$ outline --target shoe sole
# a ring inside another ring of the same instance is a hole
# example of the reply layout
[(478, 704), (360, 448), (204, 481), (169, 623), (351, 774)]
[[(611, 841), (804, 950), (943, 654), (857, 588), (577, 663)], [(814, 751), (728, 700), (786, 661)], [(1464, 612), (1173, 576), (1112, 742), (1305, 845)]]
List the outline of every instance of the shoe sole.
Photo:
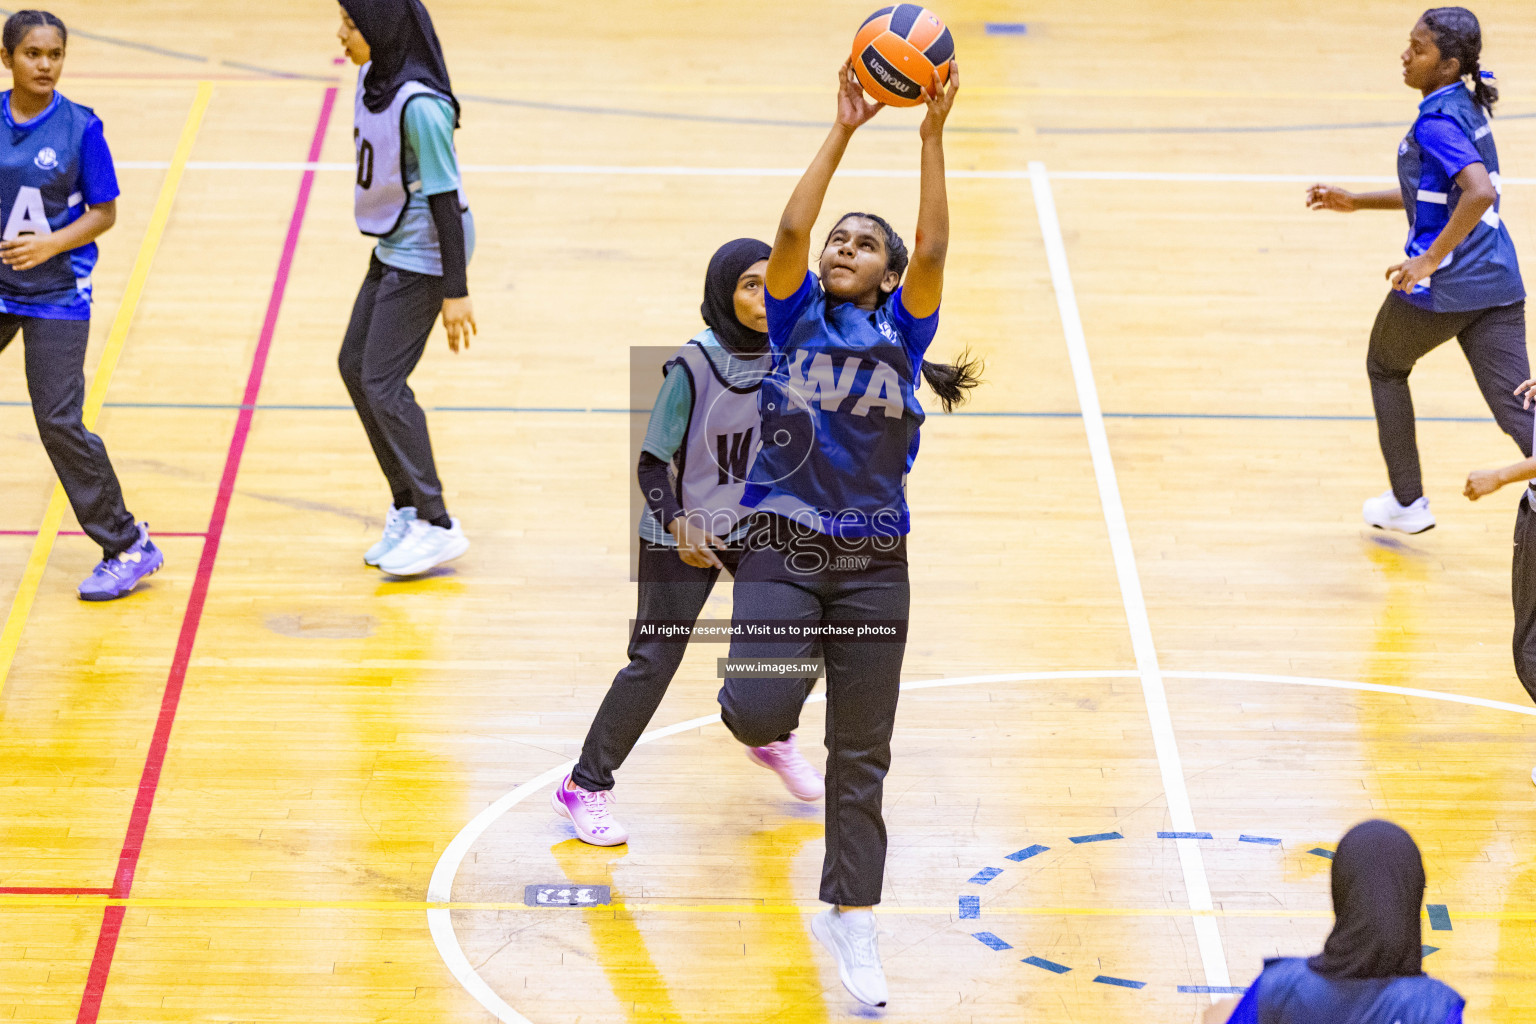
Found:
[(839, 979), (845, 989), (858, 1001), (865, 1006), (886, 1007), (887, 1001), (872, 1002), (857, 993), (851, 984), (835, 942), (827, 931), (828, 927), (824, 920), (824, 914), (819, 914), (812, 918), (811, 929), (815, 937), (832, 955), (838, 967)]
[[(747, 747), (747, 756), (752, 762), (776, 774), (783, 783), (783, 776), (779, 774), (777, 770), (756, 755), (754, 748)], [(807, 796), (796, 792), (785, 783), (786, 789), (792, 796), (804, 802), (815, 802), (824, 796), (824, 786), (821, 793)]]
[(386, 569), (382, 565), (378, 566), (382, 571), (392, 576), (403, 577), (417, 576), (431, 569), (460, 557), (468, 551), (469, 543), (467, 539), (462, 539), (460, 543), (449, 549), (449, 553), (434, 558), (427, 558), (396, 569)]
[(1381, 524), (1367, 520), (1367, 524), (1378, 530), (1387, 531), (1400, 532), (1406, 535), (1418, 535), (1428, 531), (1434, 529), (1437, 524), (1433, 522), (1417, 530), (1410, 530), (1395, 526), (1385, 526)]
[[(586, 844), (601, 847), (611, 847), (627, 844), (627, 835), (616, 842), (601, 842), (583, 833), (582, 829), (576, 824), (575, 820), (559, 797), (558, 790), (551, 793), (551, 804), (555, 811), (563, 817), (570, 821), (580, 840)], [(559, 785), (564, 785), (563, 780)]]
[(120, 599), (132, 593), (140, 583), (160, 570), (164, 565), (163, 556), (161, 562), (157, 564), (135, 580), (133, 584), (125, 590), (112, 594), (95, 594), (89, 595), (76, 591), (80, 600), (90, 602), (105, 602)]

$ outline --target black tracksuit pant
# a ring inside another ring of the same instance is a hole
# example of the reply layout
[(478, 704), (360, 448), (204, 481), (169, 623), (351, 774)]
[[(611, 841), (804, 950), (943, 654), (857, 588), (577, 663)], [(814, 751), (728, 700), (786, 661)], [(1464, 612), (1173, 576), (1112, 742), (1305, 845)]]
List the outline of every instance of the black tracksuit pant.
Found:
[(0, 352), (21, 332), (23, 338), (26, 381), (40, 438), (83, 530), (111, 558), (132, 546), (139, 539), (135, 520), (125, 507), (120, 485), (101, 438), (85, 428), (82, 416), (85, 396), (84, 367), (90, 321), (51, 319), (0, 313)]
[(1454, 336), (1458, 340), (1483, 395), (1500, 428), (1509, 435), (1527, 458), (1532, 454), (1533, 414), (1512, 391), (1529, 376), (1524, 301), (1498, 307), (1462, 312), (1431, 312), (1411, 304), (1400, 292), (1390, 292), (1378, 313), (1370, 338), (1367, 363), (1380, 443), (1393, 493), (1400, 504), (1408, 505), (1423, 495), (1413, 404), (1407, 379), (1418, 359)]
[(1519, 504), (1514, 535), (1511, 594), (1514, 608), (1513, 657), (1518, 677), (1532, 698), (1536, 701), (1536, 510), (1531, 509), (1530, 502), (1533, 492), (1527, 489)]
[(390, 267), (373, 256), (357, 298), (338, 358), (339, 369), (389, 487), (396, 507), (415, 507), (418, 519), (431, 520), (447, 515), (425, 417), (407, 381), (421, 357), (444, 300), (443, 278)]
[[(735, 576), (733, 621), (738, 631), (729, 650), (732, 658), (809, 658), (820, 648), (825, 661), (827, 688), (825, 850), (820, 897), (826, 903), (869, 907), (880, 902), (887, 843), (882, 811), (883, 781), (889, 768), (910, 598), (905, 537), (882, 538), (883, 552), (869, 539), (847, 541), (793, 529), (780, 516), (758, 515)], [(719, 694), (723, 721), (741, 743), (759, 747), (795, 730), (814, 679), (773, 677), (727, 678)], [(790, 642), (754, 639), (739, 632), (746, 623), (900, 622), (903, 627), (899, 642), (874, 642), (827, 637)], [(840, 570), (834, 567), (838, 558), (848, 558), (859, 568)]]
[[(691, 626), (697, 619), (721, 571), (717, 568), (696, 568), (681, 561), (676, 548), (642, 541), (639, 556), (637, 624), (628, 648), (629, 664), (618, 672), (589, 729), (572, 778), (577, 785), (589, 791), (604, 791), (614, 788), (613, 772), (622, 765), (656, 712), (684, 656), (688, 642), (686, 637), (641, 636), (641, 624), (679, 623)], [(740, 550), (728, 549), (715, 552), (727, 569), (735, 575)]]

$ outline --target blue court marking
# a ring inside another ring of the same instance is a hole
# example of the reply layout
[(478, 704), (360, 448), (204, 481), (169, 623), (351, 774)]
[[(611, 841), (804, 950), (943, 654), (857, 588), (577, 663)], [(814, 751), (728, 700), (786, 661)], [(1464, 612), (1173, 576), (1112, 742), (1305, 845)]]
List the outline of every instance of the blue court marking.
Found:
[(1027, 24), (1016, 22), (1001, 23), (987, 22), (985, 26), (985, 33), (989, 35), (1000, 35), (1021, 36), (1027, 34)]
[(980, 897), (961, 895), (958, 902), (959, 918), (963, 920), (980, 918)]
[(967, 881), (971, 883), (984, 885), (1003, 873), (1003, 869), (991, 867), (985, 867), (980, 870)]
[(1213, 838), (1212, 834), (1208, 832), (1176, 832), (1158, 831), (1157, 836), (1161, 839), (1198, 839), (1209, 840)]
[(1034, 857), (1048, 850), (1050, 848), (1045, 846), (1036, 844), (1007, 855), (1004, 859), (1016, 862), (1021, 862)]
[(1208, 986), (1182, 985), (1177, 987), (1178, 992), (1188, 994), (1218, 994), (1241, 995), (1247, 991), (1246, 987), (1230, 986)]
[(1109, 832), (1082, 836), (1070, 837), (1070, 842), (1077, 845), (1096, 842), (1124, 839), (1124, 836), (1120, 832)]
[(1245, 835), (1239, 836), (1239, 842), (1273, 845), (1277, 846), (1281, 844), (1281, 840), (1277, 838)]
[(1315, 855), (1330, 860), (1334, 859), (1334, 852), (1321, 848), (1314, 848), (1307, 852)]
[[(1163, 126), (1063, 127), (1037, 126), (1034, 131), (1041, 135), (1159, 135), (1279, 133), (1387, 128), (1404, 129), (1411, 121), (1411, 117), (1390, 121), (1376, 121), (1271, 125), (1198, 126)], [(1536, 118), (1536, 111), (1516, 114), (1500, 114), (1500, 120), (1528, 119)]]
[(1421, 946), (1421, 956), (1426, 956), (1439, 951), (1440, 947), (1436, 947), (1425, 944)]
[(1140, 989), (1145, 987), (1145, 982), (1136, 981), (1103, 975), (1099, 975), (1092, 980), (1097, 983), (1128, 988), (1135, 989)]
[(1070, 967), (1036, 956), (1030, 956), (1021, 960), (1021, 962), (1058, 974), (1063, 974), (1071, 971)]
[(1432, 930), (1439, 931), (1453, 931), (1447, 905), (1426, 905), (1426, 909)]
[(973, 937), (995, 951), (999, 951), (1011, 949), (1011, 945), (990, 932), (983, 931), (981, 932), (973, 933)]

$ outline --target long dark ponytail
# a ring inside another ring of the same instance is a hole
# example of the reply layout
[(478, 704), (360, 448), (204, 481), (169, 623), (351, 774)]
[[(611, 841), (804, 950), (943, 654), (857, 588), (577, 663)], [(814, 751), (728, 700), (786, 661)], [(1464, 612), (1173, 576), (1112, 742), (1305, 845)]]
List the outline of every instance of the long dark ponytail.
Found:
[(36, 9), (17, 10), (7, 18), (0, 32), (0, 44), (7, 53), (13, 52), (33, 28), (51, 26), (59, 32), (62, 42), (67, 43), (67, 30), (62, 20), (50, 12)]
[[(924, 379), (939, 399), (945, 412), (951, 412), (956, 405), (963, 404), (968, 398), (968, 392), (983, 382), (980, 375), (985, 369), (984, 361), (971, 355), (968, 349), (962, 351), (955, 364), (943, 364), (925, 360), (921, 368)], [(849, 218), (864, 218), (876, 224), (882, 230), (887, 250), (887, 271), (895, 271), (899, 277), (904, 274), (910, 259), (909, 252), (904, 242), (888, 221), (878, 215), (862, 212), (848, 212), (835, 222), (833, 230)], [(890, 293), (882, 292), (880, 301), (882, 305), (890, 299)]]
[(1461, 78), (1466, 79), (1469, 75), (1475, 102), (1491, 116), (1499, 97), (1498, 89), (1492, 84), (1493, 75), (1480, 69), (1481, 33), (1479, 21), (1470, 10), (1460, 7), (1441, 7), (1427, 10), (1420, 18), (1432, 35), (1442, 60), (1458, 59)]

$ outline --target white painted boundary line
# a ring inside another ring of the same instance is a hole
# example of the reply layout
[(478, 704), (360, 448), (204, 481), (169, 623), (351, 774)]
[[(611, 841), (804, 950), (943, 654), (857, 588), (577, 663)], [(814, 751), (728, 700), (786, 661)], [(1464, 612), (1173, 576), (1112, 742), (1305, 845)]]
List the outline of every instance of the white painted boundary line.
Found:
[[(456, 874), (475, 843), (498, 819), (528, 797), (561, 780), (576, 762), (568, 760), (519, 786), (484, 809), (456, 835), (440, 857), (428, 884), (427, 901), (449, 903)], [(1163, 675), (1171, 679), (1269, 683), (1372, 692), (1443, 701), (1536, 717), (1536, 707), (1430, 690), (1325, 678), (1243, 673), (1169, 671)], [(452, 923), (451, 911), (445, 908), (425, 911), (432, 940), (452, 974), (476, 1000), (504, 1024), (533, 1024), (500, 998), (476, 971), (459, 944)], [(996, 683), (1139, 678), (1140, 672), (1132, 670), (1080, 670), (993, 674), (903, 683), (902, 692)], [(636, 744), (645, 744), (720, 722), (718, 714), (696, 718), (645, 733)], [(807, 703), (824, 702), (825, 695), (817, 692)], [(1193, 841), (1181, 840), (1179, 846)]]
[[(1196, 829), (1134, 553), (1119, 489), (1049, 178), (1044, 163), (1031, 162), (1032, 189), (1104, 515), (1113, 558), (1141, 682), (1173, 831), (1193, 833)], [(1208, 986), (1230, 987), (1229, 971), (1215, 919), (1198, 915), (1191, 917)], [(1202, 857), (1196, 839), (1176, 840), (1190, 907), (1196, 911), (1211, 911), (1213, 905)]]
[[(529, 175), (661, 177), (748, 177), (799, 178), (805, 168), (721, 167), (670, 165), (515, 164), (497, 165), (465, 164), (461, 170), (470, 175)], [(1391, 176), (1335, 174), (1276, 174), (1158, 171), (1085, 171), (1049, 171), (1047, 176), (1054, 180), (1187, 183), (1308, 184), (1322, 181), (1356, 184), (1395, 183), (1397, 179)], [(191, 171), (305, 171), (354, 173), (354, 164), (337, 162), (251, 161), (191, 161), (185, 167)], [(997, 170), (949, 170), (946, 177), (952, 179), (1033, 181), (1032, 170), (1001, 169)], [(918, 171), (907, 169), (868, 169), (846, 168), (837, 172), (844, 177), (890, 179), (917, 179)], [(132, 170), (165, 170), (169, 165), (165, 161), (118, 161), (115, 167)], [(1501, 185), (1536, 185), (1536, 178), (1502, 177)]]

